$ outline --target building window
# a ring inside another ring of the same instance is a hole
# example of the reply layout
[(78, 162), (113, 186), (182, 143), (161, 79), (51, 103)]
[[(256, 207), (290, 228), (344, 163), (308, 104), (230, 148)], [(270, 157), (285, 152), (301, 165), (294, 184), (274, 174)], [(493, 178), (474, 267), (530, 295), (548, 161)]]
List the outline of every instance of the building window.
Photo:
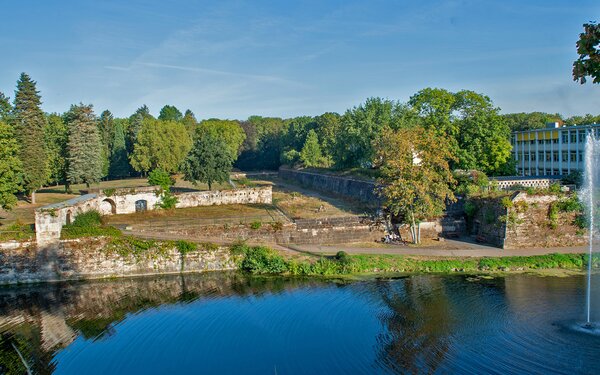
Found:
[(562, 151), (562, 160), (563, 162), (567, 162), (568, 160), (569, 154), (568, 156), (568, 151)]
[(545, 142), (545, 144), (551, 144), (552, 140), (550, 139), (546, 139)]
[(570, 143), (576, 143), (577, 141), (577, 135), (576, 131), (570, 131)]
[(530, 157), (529, 153), (525, 153), (524, 156), (524, 161), (529, 161)]
[(558, 138), (554, 138), (553, 140), (552, 138), (552, 143), (554, 144), (558, 144), (559, 143), (559, 139)]
[(559, 160), (559, 156), (558, 151), (554, 151), (553, 154), (553, 161), (558, 162)]
[(586, 131), (584, 130), (579, 130), (579, 141), (580, 143), (584, 143), (585, 141)]
[(538, 144), (543, 144), (544, 142), (544, 140), (540, 139), (538, 140)]
[(568, 143), (569, 139), (568, 132), (563, 132), (561, 133), (562, 137), (562, 143)]
[(573, 162), (577, 162), (577, 151), (571, 151), (570, 154), (570, 161)]
[(533, 152), (531, 154), (531, 161), (536, 161), (536, 154), (537, 153)]
[(563, 169), (562, 171), (562, 175), (568, 175), (569, 173), (567, 169)]
[(579, 161), (582, 162), (583, 160), (583, 151), (579, 151)]
[(528, 142), (532, 145), (534, 145), (536, 143), (535, 140), (531, 140)]
[(545, 160), (548, 161), (552, 161), (552, 155), (550, 151), (546, 151)]

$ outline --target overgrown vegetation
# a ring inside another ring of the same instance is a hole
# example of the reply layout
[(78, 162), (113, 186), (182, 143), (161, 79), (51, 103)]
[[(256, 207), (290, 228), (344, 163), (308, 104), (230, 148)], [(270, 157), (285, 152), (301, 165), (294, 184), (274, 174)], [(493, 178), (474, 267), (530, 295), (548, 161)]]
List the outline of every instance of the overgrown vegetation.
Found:
[(35, 232), (33, 229), (32, 225), (25, 225), (17, 222), (5, 227), (0, 228), (0, 241), (7, 241), (11, 240), (22, 241), (32, 240), (35, 236)]
[(78, 214), (73, 222), (73, 223), (63, 226), (61, 234), (61, 239), (70, 239), (84, 237), (97, 237), (101, 236), (116, 237), (121, 236), (121, 232), (116, 228), (109, 226), (103, 224), (101, 214), (97, 211), (93, 210), (84, 213)]
[(314, 261), (305, 260), (287, 259), (273, 250), (262, 246), (252, 247), (239, 243), (231, 247), (231, 252), (238, 257), (238, 263), (242, 271), (254, 274), (280, 274), (310, 276), (329, 276), (379, 272), (437, 272), (441, 273), (456, 272), (484, 272), (521, 271), (559, 268), (557, 269), (580, 270), (586, 263), (587, 255), (579, 254), (553, 254), (534, 256), (467, 258), (446, 258), (432, 259), (417, 257), (394, 255), (349, 255), (342, 251), (331, 257), (323, 256)]

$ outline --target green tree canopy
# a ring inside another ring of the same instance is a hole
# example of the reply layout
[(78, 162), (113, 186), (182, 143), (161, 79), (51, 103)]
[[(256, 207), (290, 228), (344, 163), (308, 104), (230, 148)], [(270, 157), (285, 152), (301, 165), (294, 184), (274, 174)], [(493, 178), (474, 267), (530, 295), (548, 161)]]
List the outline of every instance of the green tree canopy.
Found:
[(175, 173), (179, 170), (179, 166), (186, 156), (192, 146), (192, 142), (188, 133), (183, 124), (179, 122), (158, 120), (149, 118), (144, 120), (141, 128), (137, 136), (137, 141), (134, 146), (134, 150), (131, 156), (131, 165), (137, 172), (146, 172), (156, 169), (161, 169), (169, 173)]
[(242, 151), (236, 163), (236, 167), (246, 170), (271, 169), (276, 169), (281, 165), (280, 158), (285, 146), (285, 136), (289, 124), (285, 122), (280, 118), (270, 117), (252, 116), (240, 124), (246, 135), (243, 145)]
[(67, 144), (68, 156), (67, 181), (71, 184), (84, 183), (88, 186), (92, 183), (96, 183), (103, 177), (102, 164), (102, 147), (101, 140), (97, 125), (97, 119), (93, 111), (92, 105), (78, 104), (80, 105), (72, 105), (70, 109), (65, 115), (65, 120), (68, 130), (68, 146)]
[(500, 115), (505, 119), (507, 125), (511, 131), (520, 131), (544, 128), (548, 122), (562, 122), (562, 117), (559, 113), (554, 114), (539, 112), (531, 112), (529, 113), (513, 113)]
[(210, 191), (213, 183), (223, 183), (228, 181), (234, 160), (226, 142), (223, 138), (212, 132), (207, 132), (196, 139), (193, 147), (183, 163), (182, 168), (184, 175), (184, 179), (193, 183), (203, 182), (208, 184)]
[(237, 159), (246, 136), (244, 131), (238, 121), (230, 120), (208, 119), (201, 122), (196, 132), (196, 138), (209, 134), (215, 138), (219, 138), (223, 140), (227, 147), (226, 147), (234, 161)]
[(9, 121), (9, 118), (12, 110), (12, 106), (10, 103), (10, 98), (6, 96), (5, 95), (4, 93), (0, 92), (0, 120), (7, 122)]
[(182, 120), (181, 120), (191, 137), (193, 137), (197, 126), (198, 122), (194, 114), (190, 109), (186, 110)]
[(109, 175), (112, 177), (124, 177), (129, 175), (129, 168), (128, 155), (126, 147), (125, 135), (122, 123), (123, 122), (119, 121), (115, 123), (112, 142), (111, 141), (112, 149), (110, 155), (110, 166)]
[(98, 127), (100, 135), (102, 147), (102, 170), (103, 176), (107, 176), (109, 174), (110, 162), (110, 154), (112, 147), (112, 142), (114, 130), (114, 118), (112, 114), (108, 109), (102, 112), (100, 117), (98, 121)]
[(47, 124), (44, 129), (44, 139), (46, 148), (47, 158), (48, 183), (55, 184), (63, 183), (66, 181), (67, 165), (67, 159), (68, 129), (61, 116), (57, 114), (49, 114), (47, 117)]
[(584, 30), (576, 44), (577, 50), (579, 57), (573, 64), (573, 79), (583, 84), (587, 81), (586, 77), (591, 77), (593, 83), (597, 84), (600, 83), (600, 26), (594, 22), (583, 24)]
[(22, 180), (22, 165), (18, 155), (18, 142), (14, 135), (12, 127), (6, 123), (0, 120), (0, 208), (5, 209), (11, 209), (17, 203), (17, 199), (15, 195), (21, 188)]
[(303, 147), (300, 153), (300, 159), (305, 167), (318, 167), (322, 166), (323, 162), (323, 157), (319, 143), (318, 137), (315, 130), (311, 129), (308, 133)]
[(170, 105), (165, 105), (160, 111), (158, 118), (159, 120), (168, 121), (178, 121), (182, 120), (183, 116), (181, 112), (174, 106)]
[(441, 214), (445, 208), (446, 201), (454, 199), (451, 187), (455, 184), (448, 161), (453, 159), (447, 140), (433, 131), (418, 127), (396, 130), (384, 129), (382, 136), (374, 142), (375, 152), (374, 165), (380, 168), (381, 177), (378, 181), (381, 188), (380, 193), (384, 200), (384, 205), (392, 214), (401, 216), (406, 223), (410, 224), (414, 242), (419, 243), (418, 222), (435, 217)]
[(19, 157), (23, 166), (24, 178), (24, 185), (26, 192), (32, 193), (32, 203), (35, 203), (35, 190), (39, 189), (45, 183), (47, 178), (46, 163), (46, 155), (44, 143), (44, 128), (46, 125), (46, 118), (40, 107), (41, 103), (40, 95), (36, 88), (36, 82), (31, 79), (26, 73), (22, 73), (17, 83), (17, 89), (15, 95), (12, 117), (15, 132), (19, 145)]

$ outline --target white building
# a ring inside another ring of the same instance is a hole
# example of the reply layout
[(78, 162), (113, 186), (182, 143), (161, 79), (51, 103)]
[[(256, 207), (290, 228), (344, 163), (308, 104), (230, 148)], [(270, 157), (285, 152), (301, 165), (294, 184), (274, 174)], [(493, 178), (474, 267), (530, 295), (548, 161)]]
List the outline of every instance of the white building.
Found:
[(600, 124), (569, 126), (560, 126), (560, 123), (548, 123), (546, 128), (540, 129), (513, 132), (511, 137), (512, 151), (512, 156), (516, 163), (517, 175), (524, 176), (563, 176), (575, 171), (582, 171), (584, 167), (584, 151), (587, 134), (593, 133), (596, 137), (600, 137)]

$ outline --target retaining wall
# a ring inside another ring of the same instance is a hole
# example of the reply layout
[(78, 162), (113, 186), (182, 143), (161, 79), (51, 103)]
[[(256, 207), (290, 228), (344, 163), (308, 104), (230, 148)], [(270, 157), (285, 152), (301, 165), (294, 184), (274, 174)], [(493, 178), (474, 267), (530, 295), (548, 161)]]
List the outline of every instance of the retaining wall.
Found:
[(282, 166), (279, 170), (278, 176), (282, 179), (292, 181), (308, 188), (322, 191), (328, 193), (332, 193), (343, 197), (360, 201), (372, 205), (380, 205), (380, 198), (375, 194), (376, 183), (373, 181), (360, 180), (351, 178), (319, 173), (289, 169)]
[(0, 284), (7, 284), (50, 281), (72, 280), (162, 274), (189, 272), (198, 272), (222, 270), (232, 270), (236, 267), (228, 249), (222, 248), (212, 251), (198, 250), (182, 255), (175, 247), (152, 251), (148, 251), (141, 259), (132, 254), (123, 255), (108, 246), (108, 239), (83, 239), (63, 241), (42, 247), (30, 246), (23, 246), (4, 249), (0, 254)]

